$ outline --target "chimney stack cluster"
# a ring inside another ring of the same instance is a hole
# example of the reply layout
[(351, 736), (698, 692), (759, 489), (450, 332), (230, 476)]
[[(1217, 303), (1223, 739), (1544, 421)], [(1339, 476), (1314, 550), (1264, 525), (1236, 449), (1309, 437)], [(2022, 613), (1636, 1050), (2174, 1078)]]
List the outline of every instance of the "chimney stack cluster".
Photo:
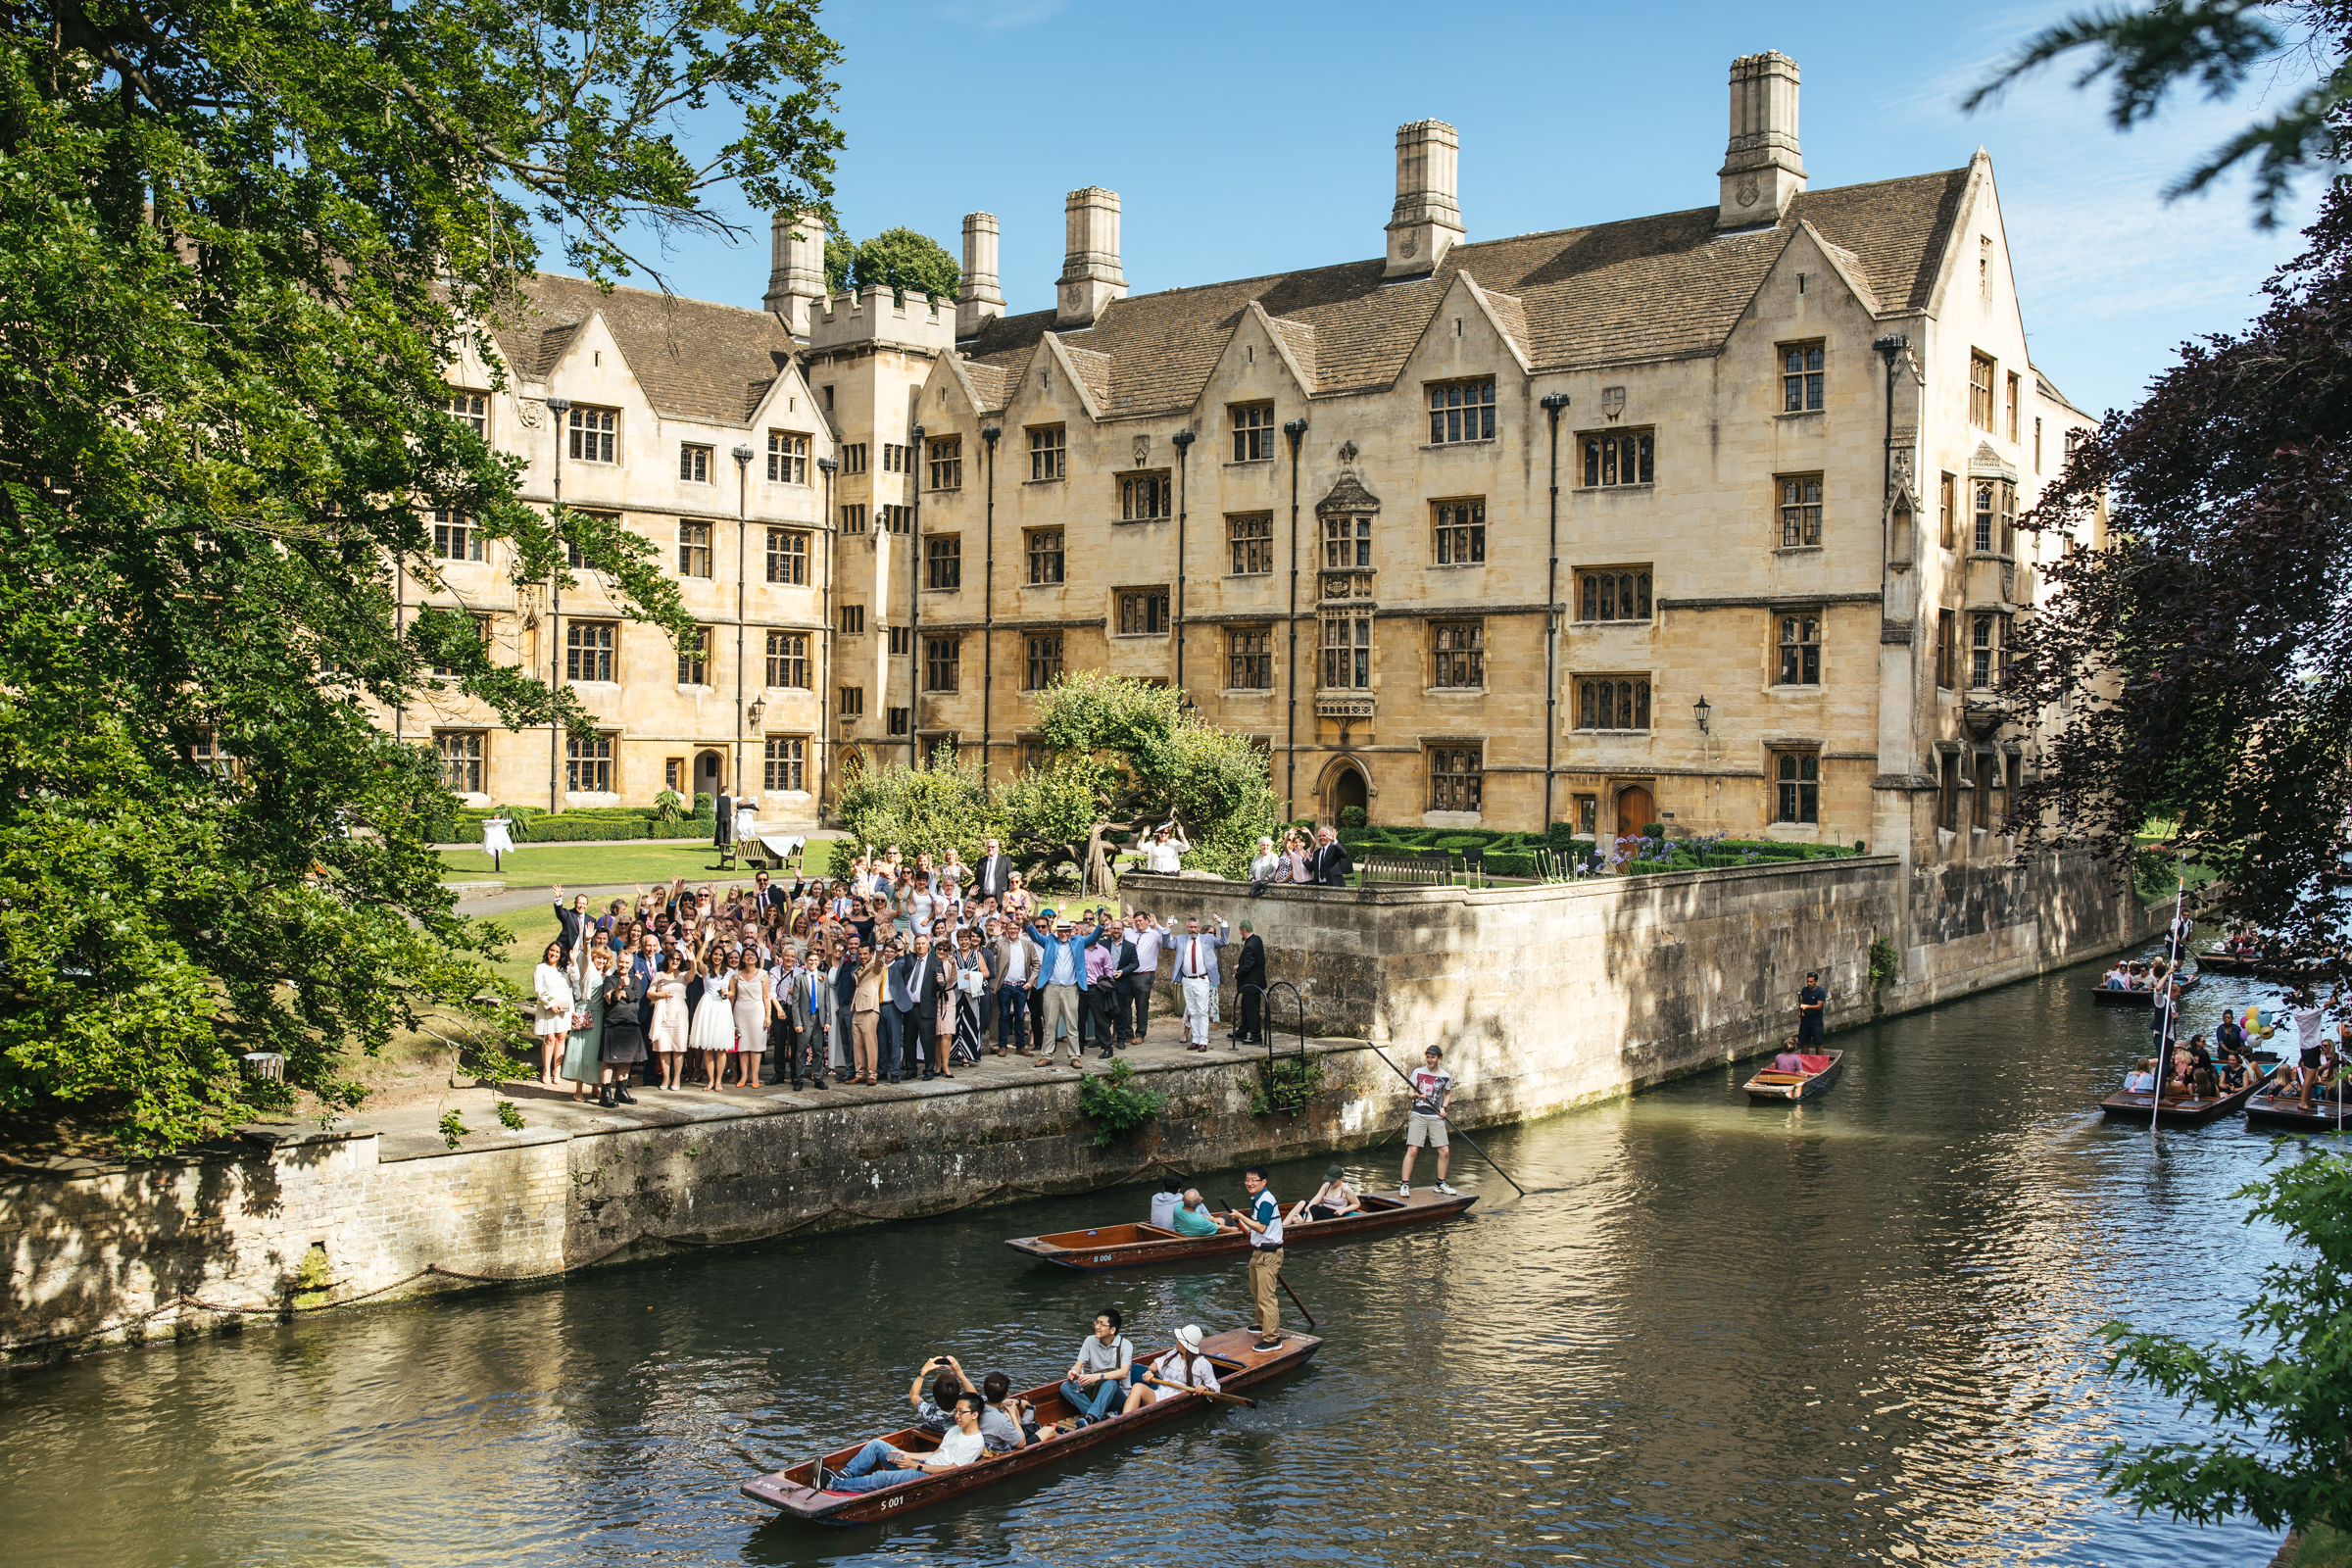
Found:
[[(1774, 224), (1807, 184), (1798, 139), (1798, 66), (1785, 54), (1768, 50), (1731, 63), (1728, 153), (1719, 173), (1719, 229), (1734, 230)], [(1425, 120), (1399, 126), (1396, 135), (1396, 194), (1387, 231), (1385, 277), (1409, 278), (1430, 275), (1466, 234), (1458, 201), (1458, 131), (1443, 121)], [(1065, 203), (1065, 261), (1056, 284), (1054, 325), (1064, 331), (1091, 327), (1109, 304), (1128, 294), (1120, 255), (1120, 198), (1109, 189), (1090, 187), (1068, 193)], [(799, 338), (808, 336), (811, 306), (823, 296), (824, 226), (812, 214), (779, 214), (773, 219), (771, 273), (765, 303)], [(994, 215), (973, 212), (963, 220), (962, 283), (956, 306), (956, 336), (967, 341), (1006, 312), (999, 274), (1000, 225)]]

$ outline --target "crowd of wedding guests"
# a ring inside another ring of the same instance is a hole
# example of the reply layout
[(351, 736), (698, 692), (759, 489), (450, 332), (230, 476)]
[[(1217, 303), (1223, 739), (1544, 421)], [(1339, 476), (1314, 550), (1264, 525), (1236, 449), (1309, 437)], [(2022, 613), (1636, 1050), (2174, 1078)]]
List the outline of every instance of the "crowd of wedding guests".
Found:
[[(1205, 1052), (1228, 971), (1243, 1001), (1233, 1043), (1258, 1043), (1265, 948), (1249, 923), (1173, 919), (1035, 893), (991, 839), (975, 862), (887, 849), (854, 858), (846, 876), (776, 881), (760, 870), (748, 886), (687, 888), (685, 879), (594, 908), (588, 897), (555, 889), (559, 930), (533, 975), (540, 1084), (608, 1105), (634, 1102), (631, 1087), (721, 1092), (774, 1082), (824, 1089), (832, 1079), (866, 1084), (951, 1077), (987, 1059), (1076, 1070), (1089, 1050), (1104, 1060), (1148, 1037), (1154, 985), (1173, 981), (1188, 1048)], [(1147, 849), (1151, 868), (1175, 868), (1186, 845), (1163, 830)]]

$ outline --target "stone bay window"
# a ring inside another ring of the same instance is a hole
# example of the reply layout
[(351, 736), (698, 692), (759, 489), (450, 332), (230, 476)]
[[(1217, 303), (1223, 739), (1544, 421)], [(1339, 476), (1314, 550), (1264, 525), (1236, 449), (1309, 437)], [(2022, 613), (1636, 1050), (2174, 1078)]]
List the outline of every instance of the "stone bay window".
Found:
[(1342, 614), (1326, 613), (1321, 620), (1322, 662), (1320, 687), (1328, 691), (1369, 691), (1371, 687), (1371, 647), (1372, 617), (1369, 613)]

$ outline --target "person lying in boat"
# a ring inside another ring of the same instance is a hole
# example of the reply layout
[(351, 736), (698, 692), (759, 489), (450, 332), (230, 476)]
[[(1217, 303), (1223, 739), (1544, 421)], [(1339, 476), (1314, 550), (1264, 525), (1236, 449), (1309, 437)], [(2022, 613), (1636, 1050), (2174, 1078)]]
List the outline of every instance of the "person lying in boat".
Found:
[(1175, 1213), (1170, 1227), (1181, 1237), (1196, 1238), (1214, 1236), (1222, 1229), (1199, 1189), (1188, 1189), (1182, 1195), (1182, 1200)]
[(1121, 1334), (1122, 1316), (1116, 1307), (1106, 1306), (1095, 1317), (1094, 1332), (1082, 1345), (1060, 1387), (1060, 1394), (1083, 1426), (1117, 1413), (1120, 1391), (1132, 1381), (1132, 1344)]
[[(1182, 1385), (1196, 1390), (1216, 1391), (1220, 1388), (1212, 1363), (1201, 1353), (1202, 1332), (1197, 1325), (1188, 1325), (1177, 1331), (1178, 1346), (1151, 1363), (1147, 1374), (1164, 1385)], [(1157, 1400), (1181, 1396), (1185, 1387), (1160, 1387), (1141, 1382), (1129, 1393), (1122, 1413), (1130, 1413)]]
[(1346, 1180), (1344, 1165), (1333, 1163), (1327, 1167), (1323, 1184), (1310, 1199), (1295, 1204), (1285, 1218), (1286, 1226), (1339, 1218), (1350, 1214), (1362, 1212), (1362, 1204), (1358, 1196)]
[(985, 1401), (977, 1392), (958, 1395), (955, 1410), (956, 1428), (942, 1436), (938, 1447), (927, 1453), (908, 1452), (879, 1439), (871, 1441), (840, 1471), (831, 1471), (821, 1457), (813, 1465), (813, 1490), (861, 1494), (887, 1489), (963, 1467), (984, 1457), (985, 1446), (980, 1427), (980, 1414)]

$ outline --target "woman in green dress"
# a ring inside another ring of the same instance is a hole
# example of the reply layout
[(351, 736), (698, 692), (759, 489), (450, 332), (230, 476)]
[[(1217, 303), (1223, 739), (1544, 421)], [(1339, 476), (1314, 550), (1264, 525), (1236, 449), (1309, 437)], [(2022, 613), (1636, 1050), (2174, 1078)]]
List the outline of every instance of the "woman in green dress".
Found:
[(573, 1017), (576, 1025), (567, 1035), (561, 1061), (561, 1075), (572, 1082), (572, 1100), (580, 1102), (586, 1090), (597, 1086), (602, 1076), (601, 1053), (606, 1005), (604, 994), (612, 959), (609, 950), (583, 943), (575, 950), (582, 966), (573, 989), (577, 1001)]

